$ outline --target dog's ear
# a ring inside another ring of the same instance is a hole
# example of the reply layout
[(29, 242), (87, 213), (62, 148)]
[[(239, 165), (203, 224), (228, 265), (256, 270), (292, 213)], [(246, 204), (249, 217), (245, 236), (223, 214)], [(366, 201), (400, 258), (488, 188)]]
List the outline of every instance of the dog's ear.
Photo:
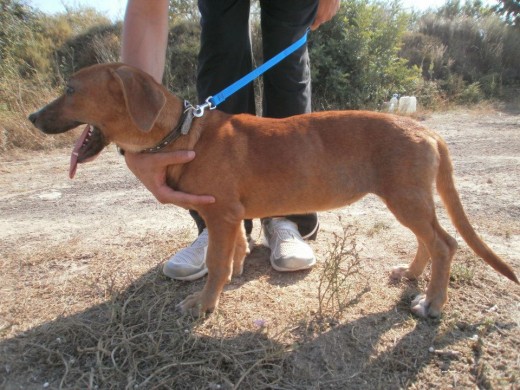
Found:
[(141, 131), (146, 132), (151, 130), (166, 102), (166, 98), (163, 92), (151, 76), (124, 65), (114, 70), (111, 70), (115, 78), (120, 84), (123, 94), (127, 110), (132, 120)]

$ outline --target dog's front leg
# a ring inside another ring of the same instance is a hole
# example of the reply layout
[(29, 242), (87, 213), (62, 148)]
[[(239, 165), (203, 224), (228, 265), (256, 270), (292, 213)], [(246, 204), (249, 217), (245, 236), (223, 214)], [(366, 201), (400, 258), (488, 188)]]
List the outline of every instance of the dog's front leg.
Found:
[(211, 312), (217, 307), (221, 293), (224, 287), (231, 279), (236, 238), (240, 231), (240, 219), (235, 223), (226, 222), (221, 220), (214, 222), (206, 219), (209, 237), (209, 242), (206, 262), (208, 269), (208, 278), (202, 291), (189, 296), (178, 305), (183, 313), (189, 314), (196, 317), (205, 315), (206, 313)]

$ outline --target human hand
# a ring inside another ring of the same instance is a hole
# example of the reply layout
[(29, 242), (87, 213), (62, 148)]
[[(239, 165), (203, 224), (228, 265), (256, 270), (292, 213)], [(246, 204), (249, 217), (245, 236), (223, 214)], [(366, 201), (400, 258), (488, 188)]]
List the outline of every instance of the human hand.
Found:
[(311, 30), (315, 30), (322, 24), (330, 20), (335, 16), (338, 11), (340, 7), (340, 0), (319, 0), (318, 8), (315, 20), (311, 26)]
[(174, 190), (166, 184), (166, 170), (169, 165), (182, 164), (191, 161), (195, 156), (195, 152), (191, 151), (176, 151), (172, 152), (158, 153), (153, 154), (125, 152), (125, 160), (128, 167), (134, 174), (154, 196), (161, 204), (171, 204), (188, 209), (194, 208), (194, 206), (214, 203), (216, 199), (212, 196), (202, 195), (193, 195)]

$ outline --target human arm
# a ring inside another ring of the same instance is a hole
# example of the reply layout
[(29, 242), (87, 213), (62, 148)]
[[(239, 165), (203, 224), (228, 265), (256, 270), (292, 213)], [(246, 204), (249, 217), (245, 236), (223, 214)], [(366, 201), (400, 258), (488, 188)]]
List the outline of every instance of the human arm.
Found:
[(322, 24), (330, 20), (335, 16), (338, 11), (340, 7), (340, 0), (319, 0), (319, 3), (317, 12), (316, 17), (311, 27), (311, 30), (315, 30)]
[(213, 203), (216, 200), (211, 196), (202, 196), (194, 195), (172, 190), (166, 183), (166, 167), (170, 165), (181, 164), (191, 161), (195, 156), (195, 152), (191, 151), (178, 151), (174, 152), (150, 154), (125, 152), (125, 159), (129, 168), (134, 174), (155, 197), (161, 203), (171, 203), (187, 209), (193, 209), (194, 206)]
[[(121, 61), (141, 69), (152, 75), (157, 81), (161, 82), (164, 70), (168, 33), (168, 22), (169, 0), (129, 0), (124, 18), (121, 51)], [(166, 185), (166, 175), (167, 165), (181, 164), (191, 161), (196, 155), (191, 150), (150, 154), (125, 152), (125, 160), (129, 168), (134, 174), (156, 198), (160, 203), (171, 203), (184, 208), (191, 208), (196, 205), (214, 203), (214, 198), (210, 196), (199, 196), (175, 191)]]
[(121, 55), (122, 62), (141, 69), (145, 71), (154, 77), (156, 81), (161, 82), (164, 70), (167, 45), (168, 31), (168, 22), (169, 0), (128, 0), (124, 19), (122, 36)]

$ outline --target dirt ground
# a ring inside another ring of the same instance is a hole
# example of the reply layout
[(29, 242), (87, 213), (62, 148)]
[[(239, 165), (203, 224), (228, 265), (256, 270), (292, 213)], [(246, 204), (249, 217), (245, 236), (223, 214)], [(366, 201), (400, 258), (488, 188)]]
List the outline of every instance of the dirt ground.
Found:
[[(394, 265), (410, 262), (415, 252), (415, 238), (396, 221), (379, 200), (371, 195), (350, 207), (320, 214), (321, 228), (317, 241), (311, 243), (319, 260), (313, 270), (283, 275), (270, 268), (267, 249), (258, 244), (246, 262), (244, 275), (234, 279), (224, 292), (219, 309), (203, 321), (181, 317), (175, 306), (189, 293), (201, 289), (205, 279), (191, 283), (172, 281), (162, 275), (161, 266), (171, 253), (189, 244), (195, 237), (195, 227), (185, 210), (158, 204), (128, 171), (123, 160), (111, 147), (92, 163), (79, 166), (75, 180), (68, 180), (68, 149), (45, 152), (11, 152), (0, 155), (0, 262), (2, 273), (0, 308), (0, 389), (82, 388), (268, 389), (355, 389), (496, 388), (513, 389), (520, 388), (520, 288), (489, 268), (469, 250), (449, 222), (442, 207), (437, 208), (442, 225), (461, 243), (452, 268), (448, 305), (440, 320), (422, 320), (410, 314), (409, 305), (415, 293), (424, 291), (430, 272), (417, 282), (390, 283), (388, 273)], [(424, 122), (447, 139), (454, 161), (457, 186), (470, 221), (485, 241), (520, 273), (520, 115), (486, 108), (425, 115)], [(257, 222), (254, 235), (259, 244), (261, 237)]]

